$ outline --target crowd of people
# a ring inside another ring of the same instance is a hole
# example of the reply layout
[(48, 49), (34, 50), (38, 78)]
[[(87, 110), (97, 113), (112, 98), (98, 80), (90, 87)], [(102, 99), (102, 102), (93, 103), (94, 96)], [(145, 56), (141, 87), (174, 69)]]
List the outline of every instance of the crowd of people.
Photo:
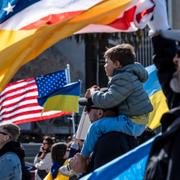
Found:
[[(70, 143), (60, 142), (54, 142), (53, 138), (49, 136), (45, 136), (39, 151), (34, 159), (35, 177), (32, 177), (25, 165), (24, 156), (24, 151), (20, 144), (17, 140), (20, 134), (20, 128), (16, 125), (12, 124), (0, 125), (0, 179), (9, 180), (33, 179), (38, 180), (60, 180), (77, 179), (105, 164), (115, 158), (129, 151), (139, 145), (139, 137), (144, 135), (144, 133), (149, 132), (147, 125), (149, 118), (149, 114), (153, 109), (151, 102), (147, 94), (143, 88), (143, 84), (148, 78), (148, 74), (144, 67), (139, 63), (135, 62), (136, 55), (134, 49), (130, 44), (125, 43), (113, 47), (107, 50), (104, 55), (105, 61), (104, 68), (109, 81), (106, 89), (102, 89), (96, 85), (86, 90), (85, 98), (79, 100), (79, 104), (85, 107), (84, 111), (88, 114), (91, 123), (85, 139), (78, 139), (74, 138)], [(180, 133), (180, 99), (180, 50), (170, 32), (168, 37), (164, 35), (169, 28), (166, 15), (162, 17), (162, 22), (157, 25), (157, 20), (159, 23), (159, 18), (156, 14), (159, 8), (163, 8), (166, 1), (162, 0), (161, 4), (156, 7), (153, 19), (149, 24), (150, 27), (154, 53), (153, 60), (157, 68), (158, 76), (162, 89), (166, 97), (170, 111), (164, 114), (161, 119), (162, 134), (155, 138), (148, 159), (144, 176), (144, 180), (159, 179), (166, 179), (173, 180), (179, 178), (179, 153), (180, 147), (178, 143)], [(166, 9), (162, 11), (167, 15)]]

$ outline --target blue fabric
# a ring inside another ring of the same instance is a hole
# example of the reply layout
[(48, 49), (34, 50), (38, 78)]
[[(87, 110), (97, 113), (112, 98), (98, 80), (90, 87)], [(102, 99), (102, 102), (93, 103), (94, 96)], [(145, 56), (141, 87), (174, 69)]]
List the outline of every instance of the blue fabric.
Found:
[(147, 158), (151, 148), (152, 143), (154, 140), (154, 138), (153, 138), (148, 141), (140, 146), (121, 156), (108, 163), (101, 167), (97, 169), (93, 172), (88, 175), (81, 178), (81, 180), (87, 180), (85, 179), (92, 180), (97, 180), (101, 179), (106, 180), (143, 180), (145, 167), (146, 167)]
[(102, 136), (103, 134), (114, 131), (119, 132), (120, 132), (133, 136), (137, 136), (141, 135), (144, 131), (146, 127), (145, 125), (141, 125), (133, 123), (131, 119), (124, 115), (120, 115), (116, 117), (107, 117), (99, 120), (91, 124), (90, 128), (89, 128), (87, 136), (82, 149), (82, 153), (83, 157), (88, 157), (93, 151), (95, 145), (98, 140), (98, 138)]
[(38, 89), (38, 98), (41, 98), (46, 96), (52, 93), (60, 88), (65, 86), (67, 83), (66, 70), (63, 70), (59, 71), (42, 76), (36, 77), (36, 82)]
[(159, 82), (157, 74), (157, 70), (155, 66), (156, 65), (153, 65), (146, 67), (146, 71), (147, 69), (149, 75), (148, 82), (147, 80), (144, 84), (144, 88), (147, 93), (148, 93), (149, 97), (155, 93), (156, 92), (160, 90), (161, 90), (161, 86)]
[[(22, 0), (24, 1), (20, 0), (1, 0), (0, 3), (0, 23), (4, 22), (5, 21), (9, 18), (11, 17), (20, 11), (33, 4), (41, 0)], [(14, 12), (8, 13), (4, 10), (5, 7), (6, 9), (9, 5), (13, 6), (13, 11)]]
[(22, 176), (21, 162), (20, 161), (19, 157), (13, 152), (8, 152), (6, 153), (0, 157), (0, 179), (3, 180), (9, 180), (11, 179), (16, 180), (20, 180)]
[(45, 97), (45, 93), (46, 93), (48, 92), (45, 92), (43, 97), (38, 97), (38, 104), (41, 106), (45, 105), (44, 104), (48, 99), (48, 98), (58, 95), (63, 95), (67, 96), (65, 95), (69, 96), (67, 95), (78, 96), (79, 98), (80, 94), (80, 81), (75, 82), (71, 83), (70, 83), (66, 85), (63, 84), (62, 86), (60, 85), (56, 86), (56, 90), (55, 87), (53, 92), (51, 92), (48, 90), (49, 92), (48, 93)]
[(50, 171), (53, 178), (53, 179), (56, 178), (56, 177), (58, 173), (58, 169), (60, 168), (61, 164), (59, 163), (53, 162), (53, 165), (51, 167), (51, 171)]

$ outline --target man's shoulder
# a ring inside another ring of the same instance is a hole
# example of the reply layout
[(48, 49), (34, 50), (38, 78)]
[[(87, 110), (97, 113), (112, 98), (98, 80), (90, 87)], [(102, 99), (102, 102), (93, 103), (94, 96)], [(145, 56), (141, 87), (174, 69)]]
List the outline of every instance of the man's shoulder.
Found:
[[(97, 145), (100, 144), (105, 144), (106, 146), (106, 143), (109, 147), (110, 144), (117, 145), (122, 145), (122, 142), (127, 142), (128, 144), (129, 140), (131, 142), (136, 142), (136, 139), (133, 137), (123, 133), (119, 132), (110, 132), (108, 133), (107, 133), (101, 136), (98, 141)], [(123, 139), (123, 141), (120, 140)]]
[(20, 160), (17, 154), (13, 152), (7, 152), (0, 157), (0, 161), (4, 160), (12, 162), (20, 162)]
[(117, 157), (127, 152), (137, 146), (137, 140), (133, 137), (120, 132), (111, 132), (103, 135), (99, 138), (94, 149), (93, 155), (92, 159), (93, 158), (91, 166), (92, 166), (92, 169), (95, 169), (103, 165)]

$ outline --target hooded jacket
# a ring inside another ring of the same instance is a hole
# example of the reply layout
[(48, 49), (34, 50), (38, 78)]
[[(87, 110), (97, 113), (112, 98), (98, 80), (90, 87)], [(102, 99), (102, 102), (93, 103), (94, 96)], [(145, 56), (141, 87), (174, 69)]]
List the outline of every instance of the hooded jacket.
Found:
[(148, 73), (144, 67), (141, 64), (137, 63), (133, 63), (135, 64), (130, 64), (125, 66), (120, 69), (115, 70), (111, 79), (108, 84), (108, 88), (107, 92), (103, 93), (104, 92), (97, 91), (92, 94), (92, 98), (93, 104), (94, 104), (98, 107), (105, 109), (107, 108), (118, 107), (118, 110), (119, 114), (126, 115), (130, 117), (132, 116), (136, 116), (146, 114), (152, 111), (153, 109), (152, 105), (149, 99), (148, 95), (145, 91), (143, 87), (143, 83), (148, 79)]

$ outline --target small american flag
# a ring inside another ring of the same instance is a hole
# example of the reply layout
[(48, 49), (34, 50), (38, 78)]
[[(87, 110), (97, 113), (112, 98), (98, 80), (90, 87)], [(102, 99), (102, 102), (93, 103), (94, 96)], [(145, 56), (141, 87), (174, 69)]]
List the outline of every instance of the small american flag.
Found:
[(44, 120), (56, 117), (65, 115), (70, 113), (66, 112), (56, 111), (47, 111), (43, 112), (43, 107), (39, 106), (37, 99), (38, 97), (42, 97), (64, 86), (68, 83), (67, 72), (66, 70), (62, 70), (57, 72), (34, 78), (29, 78), (21, 80), (8, 84), (4, 90), (0, 95), (0, 124), (8, 123), (12, 123), (20, 124), (28, 122)]

